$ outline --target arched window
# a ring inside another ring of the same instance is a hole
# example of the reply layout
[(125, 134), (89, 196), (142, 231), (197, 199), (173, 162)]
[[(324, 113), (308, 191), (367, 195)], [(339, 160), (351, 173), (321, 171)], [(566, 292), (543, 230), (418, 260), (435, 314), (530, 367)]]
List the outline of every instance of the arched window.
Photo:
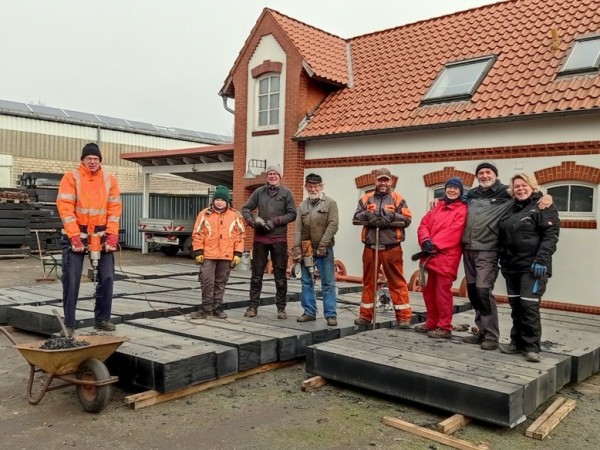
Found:
[(584, 219), (595, 218), (595, 199), (597, 195), (597, 185), (589, 185), (579, 182), (570, 182), (553, 183), (545, 186), (547, 193), (553, 197), (553, 204), (558, 210), (561, 218), (577, 218)]
[(279, 124), (280, 98), (280, 74), (268, 74), (257, 80), (258, 87), (257, 106), (257, 124), (258, 128), (277, 128)]

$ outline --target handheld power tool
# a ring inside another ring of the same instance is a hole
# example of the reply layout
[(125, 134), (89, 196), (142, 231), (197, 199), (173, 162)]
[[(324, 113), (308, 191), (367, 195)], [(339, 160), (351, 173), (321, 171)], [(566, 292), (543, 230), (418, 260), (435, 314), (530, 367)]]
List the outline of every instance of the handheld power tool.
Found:
[(88, 249), (90, 261), (93, 273), (93, 282), (96, 283), (97, 281), (99, 260), (100, 260), (102, 249), (102, 237), (105, 232), (96, 232), (88, 234)]

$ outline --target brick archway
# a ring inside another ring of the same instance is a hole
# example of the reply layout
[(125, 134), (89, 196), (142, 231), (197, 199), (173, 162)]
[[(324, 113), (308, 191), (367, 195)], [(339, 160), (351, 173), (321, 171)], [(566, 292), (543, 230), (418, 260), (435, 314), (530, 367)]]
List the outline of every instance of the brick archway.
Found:
[(472, 186), (475, 180), (475, 175), (471, 173), (455, 169), (455, 167), (445, 167), (440, 171), (432, 172), (423, 176), (425, 186), (429, 187), (441, 184), (443, 185), (447, 180), (453, 177), (457, 177), (461, 178), (466, 189)]

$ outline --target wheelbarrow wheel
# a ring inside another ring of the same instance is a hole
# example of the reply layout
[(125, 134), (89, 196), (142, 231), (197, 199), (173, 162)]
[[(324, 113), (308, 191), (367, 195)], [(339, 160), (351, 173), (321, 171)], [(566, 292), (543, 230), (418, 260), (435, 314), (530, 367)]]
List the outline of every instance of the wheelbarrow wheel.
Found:
[[(107, 406), (111, 393), (111, 385), (96, 386), (92, 385), (77, 385), (76, 390), (79, 401), (85, 411), (95, 413), (102, 411)], [(101, 361), (92, 358), (85, 361), (78, 367), (77, 379), (88, 381), (102, 381), (110, 379), (110, 374), (107, 368)]]

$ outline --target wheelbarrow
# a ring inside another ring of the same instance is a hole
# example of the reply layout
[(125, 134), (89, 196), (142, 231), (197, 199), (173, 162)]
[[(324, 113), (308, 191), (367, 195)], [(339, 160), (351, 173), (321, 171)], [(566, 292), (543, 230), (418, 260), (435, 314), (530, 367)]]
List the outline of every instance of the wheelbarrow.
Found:
[[(118, 377), (111, 376), (104, 362), (122, 343), (128, 341), (129, 337), (96, 335), (77, 336), (72, 339), (89, 343), (87, 346), (54, 350), (48, 350), (40, 348), (46, 340), (18, 344), (7, 329), (0, 327), (0, 332), (6, 335), (30, 365), (30, 371), (27, 389), (28, 402), (34, 406), (39, 403), (47, 392), (53, 390), (75, 385), (78, 399), (85, 411), (96, 413), (101, 411), (107, 406), (111, 393), (111, 384), (118, 382)], [(36, 373), (40, 371), (50, 375), (36, 395), (32, 391)], [(51, 387), (52, 382), (58, 378), (64, 382)]]

